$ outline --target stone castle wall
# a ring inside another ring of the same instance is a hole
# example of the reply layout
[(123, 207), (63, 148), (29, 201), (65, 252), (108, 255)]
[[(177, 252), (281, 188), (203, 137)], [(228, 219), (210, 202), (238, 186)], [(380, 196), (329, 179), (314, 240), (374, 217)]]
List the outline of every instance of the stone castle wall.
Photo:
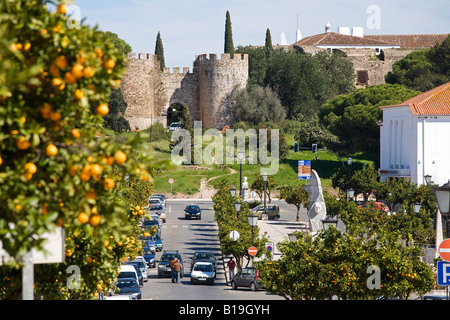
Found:
[(235, 54), (232, 59), (229, 54), (222, 54), (220, 59), (214, 54), (196, 56), (191, 73), (189, 68), (174, 68), (172, 73), (168, 67), (160, 73), (160, 65), (155, 55), (129, 53), (128, 58), (129, 62), (128, 71), (122, 81), (122, 89), (124, 98), (128, 105), (125, 116), (132, 126), (144, 129), (157, 121), (166, 124), (168, 107), (178, 102), (189, 109), (192, 119), (202, 121), (204, 127), (221, 128), (232, 121), (231, 117), (229, 96), (235, 86), (243, 87), (247, 84), (248, 76), (248, 56), (244, 54)]

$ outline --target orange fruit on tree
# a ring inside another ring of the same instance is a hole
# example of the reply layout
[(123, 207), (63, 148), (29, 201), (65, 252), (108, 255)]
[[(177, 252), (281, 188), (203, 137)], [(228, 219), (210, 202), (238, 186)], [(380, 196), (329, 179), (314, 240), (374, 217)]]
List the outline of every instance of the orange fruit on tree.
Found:
[(44, 103), (43, 106), (40, 107), (40, 111), (42, 115), (43, 118), (46, 119), (50, 118), (50, 114), (52, 111), (52, 106), (48, 103)]
[(114, 60), (110, 58), (110, 59), (105, 60), (103, 63), (104, 68), (108, 70), (110, 70), (114, 68), (115, 66), (115, 62)]
[(85, 212), (81, 212), (78, 216), (77, 218), (80, 223), (83, 224), (87, 223), (89, 221), (89, 217)]
[(51, 111), (49, 115), (49, 117), (52, 121), (56, 121), (60, 120), (62, 116), (61, 113), (54, 111), (56, 112)]
[(25, 166), (25, 168), (26, 172), (30, 172), (28, 173), (35, 174), (37, 172), (37, 168), (35, 164), (33, 163), (27, 163)]
[(103, 183), (103, 185), (105, 190), (109, 190), (113, 188), (114, 188), (115, 183), (113, 179), (109, 178), (106, 178)]
[(103, 55), (103, 53), (101, 49), (97, 48), (95, 48), (94, 51), (97, 57), (97, 58), (101, 58)]
[(62, 87), (64, 83), (63, 82), (60, 78), (54, 78), (51, 83), (53, 87), (58, 88), (60, 89), (61, 87), (61, 85)]
[(82, 90), (78, 89), (76, 89), (75, 94), (75, 96), (74, 96), (76, 100), (81, 100), (83, 98), (84, 94)]
[(34, 175), (28, 172), (27, 171), (24, 175), (26, 181), (28, 181), (32, 179), (33, 176)]
[(49, 72), (52, 76), (57, 77), (59, 76), (60, 72), (56, 65), (52, 64), (49, 68)]
[(121, 164), (125, 162), (127, 158), (127, 157), (125, 153), (121, 151), (117, 151), (114, 156), (116, 164)]
[(74, 128), (75, 129), (72, 129), (71, 133), (74, 138), (79, 138), (81, 135), (80, 131), (78, 129)]
[(92, 67), (88, 67), (84, 69), (83, 74), (85, 78), (89, 78), (93, 77), (94, 73), (94, 71)]
[(94, 225), (94, 227), (99, 225), (101, 220), (101, 216), (97, 214), (93, 214), (95, 215), (92, 215), (89, 221), (89, 222), (93, 227)]
[(56, 8), (57, 13), (64, 15), (65, 15), (65, 14), (67, 10), (67, 4), (61, 4), (57, 5), (57, 10)]
[(107, 115), (109, 112), (109, 108), (107, 104), (105, 103), (100, 104), (97, 108), (96, 111), (98, 115), (103, 116)]
[(50, 157), (54, 156), (58, 153), (58, 149), (55, 145), (51, 144), (49, 144), (46, 149), (46, 155)]
[(77, 79), (82, 77), (83, 75), (83, 71), (84, 67), (80, 64), (75, 64), (73, 67), (71, 72), (74, 78), (75, 77)]
[(86, 56), (84, 52), (80, 50), (78, 53), (76, 60), (78, 64), (84, 64), (86, 61)]
[(67, 72), (66, 72), (64, 80), (66, 83), (67, 84), (74, 84), (76, 82), (76, 78), (71, 74), (73, 73)]
[(3, 160), (0, 155), (0, 166), (2, 164)]
[(26, 140), (25, 137), (21, 136), (16, 142), (16, 146), (21, 150), (25, 150), (29, 148), (31, 145), (31, 143)]
[(68, 64), (67, 58), (63, 55), (57, 57), (55, 63), (58, 68), (63, 69), (67, 68)]

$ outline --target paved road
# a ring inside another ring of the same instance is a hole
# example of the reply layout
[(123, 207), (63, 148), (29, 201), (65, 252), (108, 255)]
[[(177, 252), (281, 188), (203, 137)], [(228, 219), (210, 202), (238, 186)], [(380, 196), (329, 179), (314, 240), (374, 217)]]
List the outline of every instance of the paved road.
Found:
[[(217, 234), (218, 229), (214, 217), (213, 205), (212, 201), (195, 201), (202, 209), (202, 220), (185, 220), (183, 208), (189, 203), (192, 204), (192, 200), (174, 201), (169, 200), (167, 204), (167, 222), (163, 224), (162, 233), (163, 244), (165, 250), (179, 250), (185, 263), (185, 277), (181, 279), (181, 284), (172, 284), (170, 277), (164, 278), (158, 278), (157, 273), (157, 268), (150, 268), (148, 282), (145, 282), (142, 289), (143, 299), (162, 300), (271, 300), (283, 300), (283, 298), (263, 291), (252, 292), (251, 290), (244, 288), (237, 290), (233, 290), (227, 285), (223, 266), (223, 262), (218, 239)], [(190, 285), (190, 258), (196, 250), (212, 250), (218, 259), (218, 267), (217, 278), (214, 286), (204, 285)], [(156, 256), (157, 260), (161, 256), (162, 252), (157, 252)]]

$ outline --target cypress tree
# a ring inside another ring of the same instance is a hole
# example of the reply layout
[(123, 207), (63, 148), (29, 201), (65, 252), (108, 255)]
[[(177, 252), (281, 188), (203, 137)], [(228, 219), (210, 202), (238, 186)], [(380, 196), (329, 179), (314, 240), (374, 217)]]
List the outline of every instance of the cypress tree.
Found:
[(265, 44), (265, 48), (270, 49), (274, 48), (272, 46), (272, 42), (270, 30), (271, 29), (267, 28), (266, 33)]
[(164, 50), (161, 37), (160, 34), (160, 32), (158, 31), (155, 48), (155, 54), (160, 63), (160, 69), (162, 72), (165, 67)]
[(224, 54), (225, 53), (229, 53), (232, 57), (234, 52), (234, 47), (233, 43), (232, 34), (231, 20), (230, 15), (228, 10), (226, 13), (225, 36)]

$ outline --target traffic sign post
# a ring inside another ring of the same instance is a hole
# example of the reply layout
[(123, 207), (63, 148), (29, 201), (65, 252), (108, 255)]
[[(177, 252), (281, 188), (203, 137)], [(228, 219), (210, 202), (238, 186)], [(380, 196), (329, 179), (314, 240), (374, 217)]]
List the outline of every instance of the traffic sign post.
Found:
[(441, 258), (446, 261), (449, 262), (450, 262), (450, 239), (444, 239), (446, 240), (442, 241), (438, 248), (438, 252)]
[(450, 284), (450, 262), (441, 261), (437, 261), (437, 275), (438, 285), (445, 286), (449, 286)]
[(172, 193), (172, 186), (174, 182), (174, 179), (172, 178), (170, 178), (169, 181), (171, 189), (171, 195)]

